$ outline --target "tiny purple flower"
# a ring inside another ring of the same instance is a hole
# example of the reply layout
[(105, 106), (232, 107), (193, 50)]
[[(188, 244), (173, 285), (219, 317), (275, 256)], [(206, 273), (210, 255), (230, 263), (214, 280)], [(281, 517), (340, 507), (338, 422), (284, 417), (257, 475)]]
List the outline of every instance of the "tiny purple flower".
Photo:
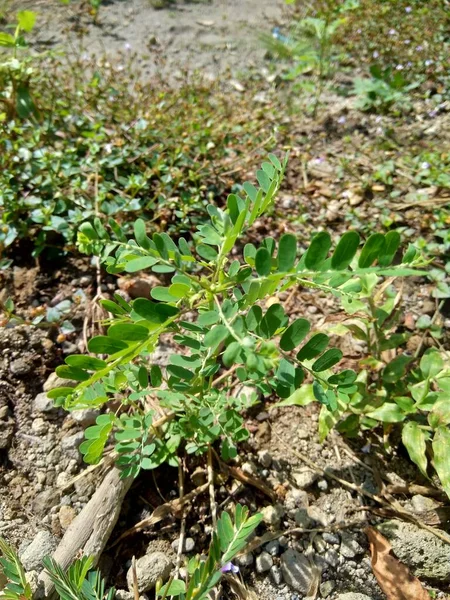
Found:
[(377, 58), (379, 57), (379, 53), (378, 51), (374, 51), (372, 56), (374, 57), (372, 58)]
[(370, 442), (361, 448), (361, 449), (363, 453), (368, 454), (371, 452), (371, 446)]
[(419, 52), (423, 50), (423, 46), (422, 45), (418, 45), (416, 48), (416, 51), (420, 51)]
[(433, 118), (437, 116), (438, 112), (436, 109), (434, 109), (428, 112), (428, 116), (431, 118)]
[(361, 34), (362, 32), (361, 28), (360, 30), (359, 28), (357, 31), (358, 34)]
[(421, 162), (420, 168), (424, 170), (428, 170), (430, 168), (430, 164), (427, 162), (423, 162), (422, 164)]
[(410, 61), (409, 60), (406, 66), (409, 68), (411, 68), (413, 65), (414, 64)]
[(433, 64), (434, 61), (430, 59), (427, 59), (425, 62), (425, 66), (429, 66)]
[(396, 70), (400, 71), (404, 69), (404, 68), (402, 64), (398, 64), (396, 67)]
[(221, 567), (221, 569), (220, 569), (222, 573), (230, 573), (228, 572), (235, 574), (239, 572), (239, 567), (235, 565), (231, 562), (227, 562), (226, 564)]
[(405, 9), (406, 14), (407, 13), (411, 13), (412, 12), (412, 8), (409, 6), (408, 5)]
[(404, 40), (404, 44), (407, 45), (408, 45), (412, 42), (408, 39), (406, 40)]
[(388, 33), (390, 34), (388, 35), (396, 35), (397, 33), (397, 31), (396, 30), (392, 28), (393, 29), (390, 29)]
[(127, 50), (127, 51), (131, 50), (131, 44), (129, 43), (125, 43), (124, 46), (125, 50)]
[(313, 160), (317, 163), (321, 163), (324, 162), (325, 158), (324, 160), (324, 157), (318, 157)]
[(375, 122), (378, 123), (380, 123), (382, 121), (382, 117), (379, 115), (375, 118)]
[(345, 124), (346, 120), (346, 117), (344, 116), (342, 116), (338, 118), (337, 122), (340, 124)]

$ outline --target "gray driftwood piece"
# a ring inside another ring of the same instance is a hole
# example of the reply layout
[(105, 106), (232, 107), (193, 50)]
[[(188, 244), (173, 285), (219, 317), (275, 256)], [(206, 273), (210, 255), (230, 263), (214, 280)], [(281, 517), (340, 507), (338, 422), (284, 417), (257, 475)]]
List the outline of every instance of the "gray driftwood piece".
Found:
[[(101, 484), (97, 489), (91, 499), (70, 525), (52, 556), (64, 570), (69, 566), (80, 551), (85, 555), (93, 556), (95, 565), (106, 545), (119, 516), (123, 500), (132, 483), (132, 478), (120, 479), (120, 471), (113, 467), (106, 475)], [(54, 585), (44, 570), (40, 575), (39, 580), (43, 585), (38, 586), (42, 593), (36, 593), (36, 598), (42, 598), (43, 590), (45, 590), (45, 598), (50, 599), (54, 597), (55, 591)]]

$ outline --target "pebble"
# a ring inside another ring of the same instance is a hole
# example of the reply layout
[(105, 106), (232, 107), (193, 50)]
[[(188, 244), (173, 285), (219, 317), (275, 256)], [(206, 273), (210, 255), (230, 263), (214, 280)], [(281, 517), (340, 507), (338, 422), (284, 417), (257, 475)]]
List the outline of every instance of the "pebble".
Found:
[(59, 514), (58, 515), (60, 524), (63, 530), (67, 529), (75, 518), (76, 514), (75, 510), (70, 506), (66, 505), (62, 505), (59, 510)]
[(265, 551), (269, 553), (272, 556), (277, 556), (280, 550), (280, 544), (278, 540), (273, 540), (269, 542), (264, 546)]
[(334, 568), (338, 566), (339, 562), (339, 557), (338, 553), (334, 550), (330, 549), (326, 551), (324, 555), (324, 559), (328, 564)]
[(48, 514), (49, 510), (54, 506), (56, 506), (59, 502), (59, 493), (53, 489), (49, 489), (41, 492), (36, 496), (33, 502), (32, 506), (33, 512), (35, 516), (41, 518)]
[(297, 471), (292, 473), (292, 476), (298, 488), (305, 489), (311, 486), (319, 477), (317, 473), (309, 469)]
[(317, 484), (318, 488), (322, 491), (327, 491), (328, 487), (328, 482), (324, 479), (320, 480), (319, 480)]
[(278, 504), (274, 505), (270, 505), (263, 508), (261, 512), (263, 517), (263, 521), (267, 524), (275, 528), (279, 526), (282, 518), (285, 512), (283, 506)]
[(247, 567), (252, 565), (254, 561), (254, 557), (252, 553), (250, 553), (252, 552), (246, 553), (239, 556), (235, 559), (236, 564), (241, 567)]
[(71, 412), (70, 414), (74, 421), (79, 424), (83, 427), (86, 427), (95, 424), (97, 416), (101, 413), (98, 409), (81, 409), (77, 410)]
[(320, 584), (320, 595), (324, 598), (328, 597), (332, 592), (336, 586), (335, 581), (331, 580), (324, 582)]
[[(183, 549), (182, 551), (186, 553), (189, 553), (193, 551), (195, 547), (195, 541), (192, 537), (188, 537), (184, 539)], [(177, 552), (178, 552), (179, 544), (179, 538), (177, 538), (177, 539), (173, 541), (171, 545), (173, 549)]]
[(333, 518), (325, 513), (322, 509), (316, 506), (312, 506), (308, 508), (308, 515), (311, 519), (319, 524), (324, 527), (326, 527), (332, 522)]
[(35, 397), (33, 401), (33, 408), (34, 412), (41, 413), (48, 415), (56, 415), (59, 410), (54, 404), (53, 400), (47, 396), (47, 392), (42, 392)]
[(32, 423), (31, 428), (34, 434), (41, 436), (46, 434), (48, 430), (48, 425), (44, 419), (40, 417), (39, 417), (35, 419), (34, 419)]
[(350, 533), (346, 532), (341, 532), (341, 542), (340, 551), (341, 555), (346, 558), (351, 559), (355, 557), (356, 555), (364, 553), (364, 550), (357, 541)]
[(57, 539), (49, 532), (45, 530), (37, 533), (37, 534), (31, 543), (20, 556), (24, 567), (28, 571), (43, 569), (42, 560), (44, 557), (52, 554), (57, 545)]
[(256, 559), (256, 572), (261, 574), (270, 570), (273, 565), (273, 559), (271, 555), (267, 552), (263, 551)]
[(269, 468), (272, 463), (272, 457), (270, 453), (266, 450), (262, 450), (258, 452), (258, 459), (261, 465), (266, 468)]
[(69, 436), (64, 437), (61, 441), (61, 447), (65, 452), (69, 451), (78, 450), (79, 445), (81, 444), (84, 439), (84, 433), (85, 432), (81, 431), (76, 433)]
[[(165, 581), (169, 578), (173, 565), (171, 561), (165, 553), (161, 552), (151, 552), (136, 560), (136, 573), (139, 593), (141, 593), (155, 589), (158, 579)], [(130, 567), (127, 573), (127, 582), (130, 592), (133, 592), (133, 569)]]
[(310, 528), (312, 524), (312, 520), (311, 519), (308, 515), (308, 510), (304, 508), (303, 508), (295, 510), (294, 518), (296, 525), (302, 528), (306, 529)]
[(324, 532), (322, 535), (324, 541), (330, 544), (338, 545), (340, 544), (340, 540), (338, 535), (333, 533), (328, 532)]
[(274, 584), (278, 586), (282, 584), (283, 580), (283, 575), (281, 569), (277, 565), (273, 565), (270, 570), (269, 575)]
[(285, 582), (293, 589), (303, 594), (307, 595), (310, 589), (313, 580), (315, 576), (315, 572), (309, 559), (304, 555), (293, 549), (289, 549), (281, 555), (281, 567), (284, 579)]
[(22, 357), (14, 360), (10, 363), (10, 369), (11, 373), (17, 376), (27, 375), (31, 370), (33, 366), (32, 361)]

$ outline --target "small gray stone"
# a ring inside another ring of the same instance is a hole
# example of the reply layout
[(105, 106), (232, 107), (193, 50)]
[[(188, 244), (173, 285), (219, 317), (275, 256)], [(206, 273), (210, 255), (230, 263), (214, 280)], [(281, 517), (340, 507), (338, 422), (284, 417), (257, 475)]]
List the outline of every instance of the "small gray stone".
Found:
[(312, 524), (312, 520), (311, 519), (308, 515), (308, 511), (304, 508), (300, 508), (295, 511), (294, 518), (295, 522), (297, 526), (305, 529), (309, 529), (310, 528)]
[(264, 546), (265, 551), (269, 553), (272, 556), (277, 556), (279, 552), (280, 548), (280, 544), (278, 540), (273, 540), (269, 542)]
[(78, 448), (84, 439), (84, 433), (85, 432), (81, 431), (76, 433), (69, 436), (63, 438), (61, 442), (61, 446), (64, 451), (69, 451), (78, 450)]
[(318, 488), (322, 491), (326, 491), (328, 488), (328, 482), (324, 479), (320, 479), (317, 484)]
[(43, 418), (39, 417), (35, 419), (34, 419), (31, 425), (31, 429), (33, 433), (39, 436), (45, 435), (48, 431), (48, 424)]
[(14, 360), (10, 363), (10, 370), (13, 375), (20, 376), (25, 375), (29, 373), (33, 367), (32, 361), (27, 359), (23, 357), (21, 357)]
[(336, 583), (332, 580), (330, 580), (324, 582), (320, 584), (320, 595), (324, 598), (328, 597), (332, 592), (335, 587)]
[(52, 554), (57, 545), (57, 541), (49, 531), (40, 531), (26, 549), (20, 557), (24, 567), (27, 571), (40, 570), (43, 568), (42, 561), (43, 558)]
[(35, 498), (32, 505), (34, 515), (38, 517), (44, 517), (49, 511), (49, 509), (59, 504), (59, 493), (53, 489), (48, 489), (39, 493)]
[(398, 559), (414, 569), (414, 574), (419, 578), (423, 577), (434, 580), (444, 581), (450, 578), (450, 545), (442, 541), (432, 534), (411, 523), (394, 520), (390, 520), (378, 526), (379, 531), (390, 541), (394, 553)]
[(271, 579), (275, 585), (279, 586), (282, 584), (283, 580), (283, 576), (281, 570), (278, 566), (274, 565), (273, 565), (270, 570), (269, 575)]
[(335, 545), (339, 545), (340, 544), (340, 540), (338, 535), (333, 533), (328, 532), (324, 532), (322, 535), (324, 541), (327, 543)]
[(258, 454), (258, 459), (261, 465), (266, 468), (269, 468), (272, 462), (272, 457), (270, 453), (266, 450), (261, 450)]
[(281, 568), (285, 582), (293, 589), (303, 594), (307, 595), (310, 589), (314, 576), (314, 572), (310, 560), (304, 555), (293, 549), (289, 549), (281, 555)]
[(309, 469), (301, 469), (303, 470), (296, 471), (291, 474), (298, 488), (303, 489), (309, 488), (318, 478), (319, 476), (317, 473)]
[(324, 554), (324, 558), (327, 563), (334, 568), (338, 567), (339, 561), (339, 557), (338, 553), (334, 550), (330, 549)]
[(320, 508), (317, 506), (312, 506), (307, 509), (308, 511), (308, 515), (311, 519), (319, 524), (324, 527), (326, 527), (332, 522), (332, 518), (328, 515)]
[(275, 528), (279, 526), (281, 520), (284, 515), (284, 509), (282, 505), (277, 504), (275, 505), (270, 505), (263, 508), (261, 512), (263, 516), (263, 521), (267, 524)]
[(257, 573), (263, 573), (269, 571), (273, 565), (273, 559), (271, 555), (267, 552), (263, 551), (256, 559), (256, 569)]
[(314, 538), (314, 546), (318, 553), (323, 553), (326, 551), (327, 547), (326, 543), (322, 537), (318, 535)]
[[(168, 579), (173, 565), (167, 555), (162, 552), (152, 552), (136, 560), (136, 570), (139, 594), (154, 589), (159, 578), (164, 581)], [(133, 592), (133, 571), (131, 566), (127, 573), (127, 582), (129, 590)]]
[(428, 511), (436, 509), (439, 505), (439, 503), (432, 499), (421, 495), (416, 495), (411, 498), (411, 504), (414, 511), (419, 513)]
[(364, 552), (364, 550), (353, 536), (347, 532), (341, 532), (341, 540), (340, 553), (346, 558), (351, 559), (355, 557), (355, 556)]
[(236, 557), (235, 561), (238, 566), (243, 567), (247, 567), (252, 565), (254, 560), (254, 555), (250, 552), (249, 552)]
[(74, 421), (80, 424), (81, 426), (86, 427), (95, 424), (97, 416), (101, 413), (98, 409), (81, 409), (77, 410), (71, 412), (70, 414)]
[(33, 408), (34, 412), (41, 413), (48, 415), (55, 415), (59, 412), (59, 408), (55, 406), (53, 400), (47, 396), (47, 393), (43, 392), (35, 396), (33, 403)]
[(58, 377), (53, 371), (50, 375), (45, 382), (43, 386), (43, 391), (46, 392), (59, 387), (74, 387), (75, 383), (73, 380)]
[(303, 490), (295, 489), (295, 488), (287, 492), (285, 500), (285, 505), (286, 509), (290, 511), (299, 508), (307, 508), (309, 503), (308, 498), (308, 494)]
[[(195, 547), (195, 541), (192, 537), (188, 537), (184, 539), (183, 549), (182, 551), (186, 553), (189, 553), (193, 551)], [(179, 544), (179, 538), (177, 538), (177, 539), (173, 541), (171, 545), (173, 549), (177, 552), (178, 552)]]

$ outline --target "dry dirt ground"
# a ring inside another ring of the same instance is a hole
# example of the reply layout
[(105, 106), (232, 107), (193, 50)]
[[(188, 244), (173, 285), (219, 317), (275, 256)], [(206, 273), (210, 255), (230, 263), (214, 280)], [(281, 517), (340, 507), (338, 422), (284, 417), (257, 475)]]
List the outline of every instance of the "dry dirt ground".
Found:
[(136, 53), (144, 76), (149, 78), (159, 73), (172, 81), (181, 78), (184, 71), (199, 72), (207, 78), (213, 79), (229, 69), (235, 76), (253, 67), (262, 65), (264, 52), (259, 36), (281, 22), (286, 7), (283, 0), (218, 0), (194, 2), (178, 2), (169, 8), (155, 9), (149, 0), (114, 1), (102, 3), (98, 18), (98, 24), (94, 25), (91, 18), (79, 8), (79, 2), (74, 1), (66, 6), (57, 5), (56, 0), (27, 4), (39, 13), (35, 39), (38, 48), (45, 48), (71, 45), (74, 52), (88, 53), (105, 52), (109, 57), (123, 60), (125, 54)]

